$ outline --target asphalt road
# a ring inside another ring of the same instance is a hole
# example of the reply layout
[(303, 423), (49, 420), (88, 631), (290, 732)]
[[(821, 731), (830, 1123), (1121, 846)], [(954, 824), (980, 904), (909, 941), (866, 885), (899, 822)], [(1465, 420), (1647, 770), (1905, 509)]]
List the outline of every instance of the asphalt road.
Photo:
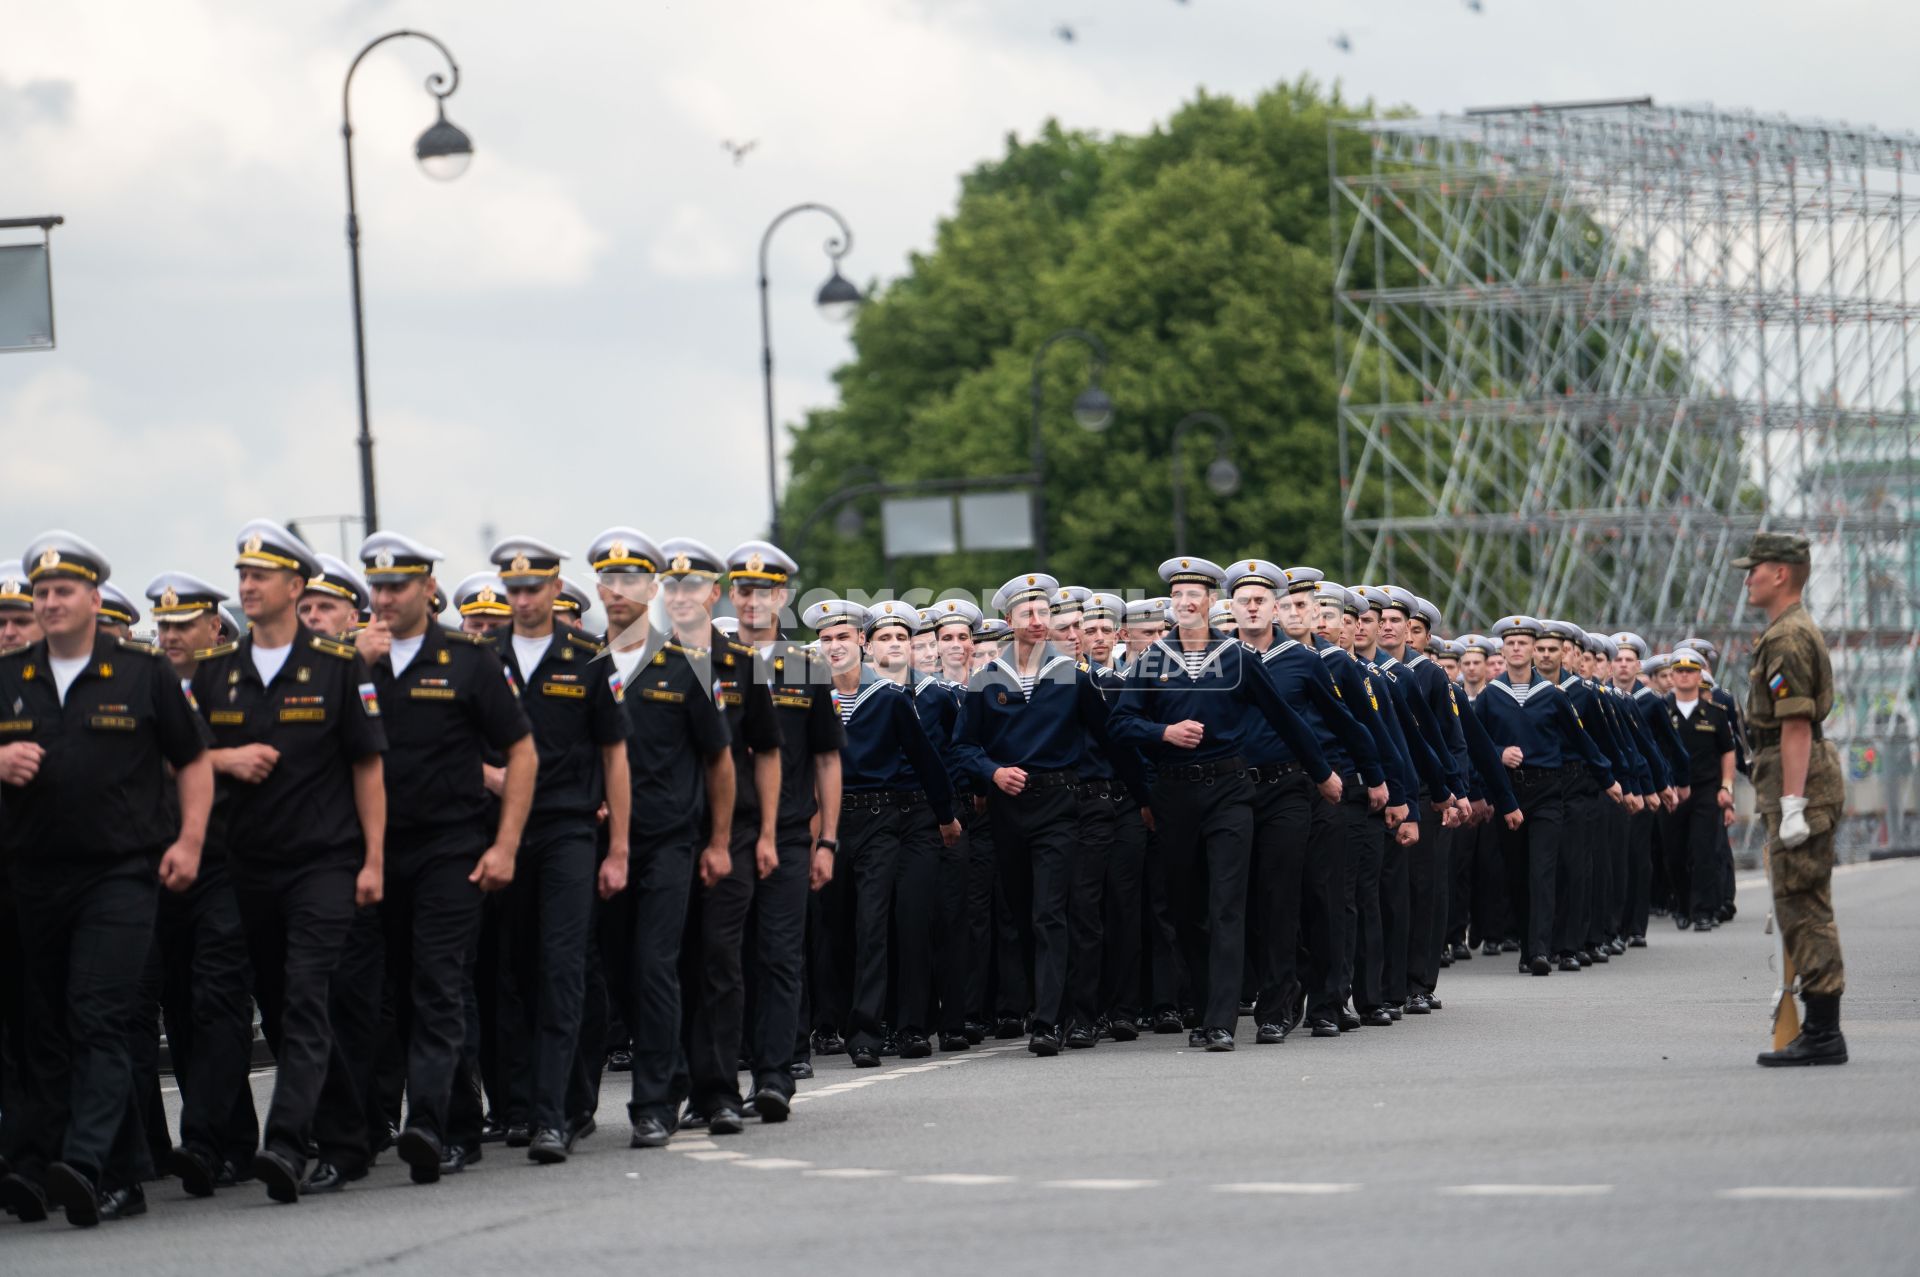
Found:
[(150, 1187), (150, 1215), (92, 1231), (0, 1221), (0, 1274), (132, 1274), (569, 1273), (961, 1272), (1182, 1271), (1193, 1265), (1394, 1273), (1903, 1273), (1920, 1272), (1920, 944), (1920, 861), (1847, 867), (1835, 881), (1852, 988), (1843, 1017), (1854, 1061), (1841, 1069), (1761, 1071), (1773, 940), (1763, 935), (1764, 886), (1745, 884), (1738, 919), (1706, 937), (1658, 927), (1649, 948), (1580, 974), (1520, 978), (1511, 959), (1478, 958), (1442, 973), (1443, 1012), (1334, 1039), (1255, 1047), (1245, 1020), (1237, 1053), (1208, 1056), (1166, 1036), (1038, 1061), (1009, 1043), (861, 1072), (833, 1060), (804, 1089), (791, 1122), (716, 1140), (691, 1132), (666, 1151), (628, 1151), (621, 1095), (609, 1090), (598, 1133), (565, 1166), (539, 1169), (496, 1145), (466, 1174), (423, 1189), (389, 1158), (346, 1193), (283, 1207), (252, 1186), (196, 1202), (168, 1183)]

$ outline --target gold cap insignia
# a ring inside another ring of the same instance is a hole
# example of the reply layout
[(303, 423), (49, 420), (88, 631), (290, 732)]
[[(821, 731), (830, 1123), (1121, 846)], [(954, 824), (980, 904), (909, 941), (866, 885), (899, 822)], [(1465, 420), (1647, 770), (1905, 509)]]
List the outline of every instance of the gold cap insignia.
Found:
[(61, 560), (58, 550), (53, 548), (49, 548), (38, 558), (38, 566), (42, 569), (50, 569), (56, 567)]
[(618, 560), (628, 558), (628, 548), (623, 540), (615, 539), (608, 548), (608, 554), (611, 559)]
[(947, 605), (947, 609), (950, 613), (956, 610), (956, 604), (952, 601), (948, 601)]
[(522, 553), (516, 555), (509, 565), (509, 571), (516, 573), (525, 573), (531, 570), (531, 560), (526, 554)]
[(890, 615), (894, 609), (893, 603), (889, 602), (884, 604), (882, 610)]
[(1029, 586), (1033, 585), (1037, 583), (1037, 578), (1030, 574), (1026, 579)]
[(1190, 562), (1186, 559), (1181, 559), (1181, 567), (1184, 569), (1190, 567)]
[(179, 597), (177, 591), (169, 586), (163, 592), (160, 601), (162, 607), (171, 609), (179, 605)]
[(262, 536), (256, 532), (249, 535), (242, 546), (242, 552), (249, 555), (258, 554), (263, 548), (264, 544)]
[(1257, 571), (1257, 564), (1250, 561), (1248, 564), (1248, 571), (1250, 572)]
[(14, 578), (0, 582), (0, 594), (20, 594), (24, 592), (22, 583)]
[(677, 573), (684, 573), (691, 570), (691, 559), (686, 553), (675, 554), (670, 563), (670, 569)]
[(391, 549), (382, 549), (376, 553), (373, 562), (375, 569), (391, 569), (395, 564), (395, 557)]
[(496, 596), (490, 587), (482, 587), (475, 596), (475, 602), (482, 604), (492, 604), (496, 602)]
[(758, 552), (753, 552), (746, 561), (746, 569), (750, 572), (760, 572), (764, 570), (765, 564), (764, 556)]

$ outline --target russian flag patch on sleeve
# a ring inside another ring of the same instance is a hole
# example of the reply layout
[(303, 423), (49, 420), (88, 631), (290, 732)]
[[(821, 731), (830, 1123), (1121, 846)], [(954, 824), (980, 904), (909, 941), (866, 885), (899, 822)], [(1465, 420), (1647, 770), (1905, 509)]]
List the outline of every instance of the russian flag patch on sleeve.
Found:
[(1788, 698), (1790, 693), (1784, 676), (1776, 673), (1768, 682), (1769, 689), (1775, 700)]
[(365, 712), (368, 717), (380, 717), (381, 713), (377, 697), (375, 685), (371, 683), (363, 683), (358, 686), (358, 693)]

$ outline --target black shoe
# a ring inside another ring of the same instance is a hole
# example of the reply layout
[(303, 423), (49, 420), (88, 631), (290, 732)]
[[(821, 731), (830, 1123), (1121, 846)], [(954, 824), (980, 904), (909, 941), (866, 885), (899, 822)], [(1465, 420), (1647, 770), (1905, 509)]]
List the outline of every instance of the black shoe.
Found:
[(1098, 1045), (1099, 1035), (1095, 1030), (1083, 1025), (1076, 1024), (1066, 1035), (1065, 1044), (1069, 1049), (1090, 1049)]
[(1178, 1034), (1184, 1027), (1181, 1017), (1177, 1011), (1170, 1008), (1165, 1008), (1155, 1013), (1152, 1024), (1154, 1034)]
[(1707, 932), (1715, 929), (1718, 925), (1712, 916), (1703, 914), (1694, 917), (1692, 921), (1692, 928), (1698, 932)]
[(784, 1122), (790, 1117), (791, 1103), (789, 1097), (776, 1087), (760, 1087), (749, 1100), (759, 1120), (768, 1124)]
[(1442, 946), (1438, 960), (1438, 966), (1443, 969), (1451, 966), (1453, 961), (1453, 956), (1450, 947)]
[[(1839, 996), (1808, 995), (1804, 998), (1806, 1011), (1801, 1033), (1783, 1049), (1759, 1054), (1757, 1063), (1765, 1067), (1787, 1067), (1841, 1065), (1848, 1062), (1847, 1046), (1839, 1024)], [(53, 1191), (49, 1176), (49, 1195)]]
[(1343, 1005), (1336, 1017), (1336, 1024), (1340, 1031), (1345, 1032), (1355, 1031), (1363, 1025), (1362, 1017), (1349, 1007)]
[(366, 1178), (367, 1172), (364, 1168), (346, 1172), (328, 1161), (317, 1161), (300, 1187), (301, 1195), (335, 1193), (344, 1189), (347, 1184)]
[(244, 1162), (231, 1158), (222, 1159), (214, 1179), (215, 1188), (231, 1188), (254, 1178), (249, 1157)]
[(569, 1121), (566, 1146), (569, 1153), (573, 1152), (578, 1142), (593, 1135), (597, 1130), (597, 1121), (592, 1114)]
[(1250, 1001), (1243, 1001), (1238, 1004), (1237, 1015), (1242, 1018), (1249, 1017), (1255, 1014), (1256, 1006), (1254, 1002)]
[(1029, 1038), (1028, 1049), (1030, 1053), (1042, 1057), (1056, 1056), (1062, 1049), (1062, 1040), (1057, 1030), (1044, 1026), (1036, 1025)]
[(101, 1221), (100, 1194), (93, 1181), (83, 1172), (65, 1162), (57, 1161), (49, 1164), (46, 1175), (46, 1192), (49, 1203), (63, 1209), (69, 1224), (79, 1227), (96, 1227)]
[(926, 1035), (915, 1030), (908, 1030), (901, 1033), (899, 1040), (899, 1057), (905, 1059), (920, 1059), (930, 1056), (933, 1050), (932, 1045)]
[(1540, 977), (1548, 976), (1551, 972), (1553, 966), (1547, 957), (1537, 956), (1530, 960), (1527, 968), (1533, 976)]
[(1519, 942), (1512, 940), (1506, 940), (1501, 943), (1500, 950), (1503, 953), (1517, 953), (1520, 948)]
[(1204, 1030), (1195, 1028), (1188, 1031), (1188, 1048), (1193, 1049), (1203, 1049), (1207, 1043)]
[(506, 1127), (504, 1139), (505, 1144), (511, 1148), (527, 1148), (531, 1142), (532, 1134), (530, 1126), (524, 1123), (515, 1123)]
[(883, 1057), (897, 1057), (900, 1053), (899, 1038), (893, 1027), (888, 1025), (883, 1025), (882, 1042), (878, 1053)]
[(1425, 995), (1415, 994), (1410, 996), (1405, 1006), (1405, 1013), (1412, 1015), (1423, 1015), (1430, 1014), (1431, 1008)]
[[(271, 1200), (283, 1203), (295, 1203), (302, 1192), (300, 1167), (293, 1159), (275, 1149), (264, 1148), (255, 1154), (253, 1164), (254, 1176), (262, 1181)], [(351, 1178), (365, 1177), (364, 1169)], [(316, 1166), (316, 1173), (327, 1163), (322, 1163)]]
[(880, 1062), (879, 1055), (871, 1045), (863, 1044), (849, 1045), (848, 1052), (855, 1068), (873, 1068), (878, 1067)]
[(1594, 964), (1595, 958), (1589, 949), (1576, 950), (1573, 956), (1582, 968), (1588, 967)]
[(664, 1121), (655, 1116), (647, 1115), (632, 1121), (629, 1147), (634, 1149), (649, 1148), (665, 1148), (669, 1144), (673, 1131)]
[(996, 1020), (992, 1036), (997, 1040), (1012, 1040), (1022, 1036), (1024, 1029), (1022, 1021), (1019, 1017), (1001, 1016)]
[(676, 1125), (676, 1129), (696, 1129), (706, 1127), (708, 1119), (707, 1115), (695, 1108), (690, 1104), (683, 1110)]
[(457, 1143), (447, 1145), (439, 1166), (441, 1176), (461, 1173), (466, 1169), (470, 1162), (479, 1160), (479, 1150), (476, 1145), (471, 1149), (467, 1146)]
[(1490, 940), (1483, 942), (1481, 949), (1482, 956), (1492, 957), (1499, 956), (1501, 949), (1500, 943)]
[(1429, 994), (1424, 996), (1429, 1011), (1438, 1011), (1443, 1009), (1443, 1005), (1440, 999), (1433, 994)]
[(1737, 906), (1731, 902), (1723, 905), (1716, 911), (1715, 918), (1717, 924), (1725, 924), (1731, 922), (1737, 914)]
[(381, 1127), (381, 1135), (374, 1139), (371, 1150), (370, 1164), (377, 1160), (379, 1154), (394, 1146), (400, 1132), (396, 1123), (388, 1122)]
[(1111, 1019), (1108, 1025), (1108, 1034), (1113, 1041), (1124, 1042), (1136, 1040), (1140, 1034), (1139, 1026), (1132, 1018), (1122, 1016)]
[(400, 1133), (395, 1146), (398, 1157), (409, 1166), (411, 1181), (416, 1184), (430, 1184), (438, 1181), (446, 1151), (438, 1137), (421, 1128), (409, 1126)]
[(1405, 1008), (1403, 1004), (1388, 1004), (1386, 1008), (1387, 1013), (1393, 1021), (1400, 1021), (1403, 1017)]
[(1452, 946), (1452, 957), (1457, 961), (1464, 961), (1471, 960), (1474, 955), (1473, 949), (1464, 943), (1457, 943)]
[(605, 1066), (605, 1073), (626, 1073), (631, 1071), (633, 1059), (631, 1050), (625, 1047), (616, 1047), (608, 1051)]
[(1627, 943), (1629, 948), (1641, 948), (1643, 949), (1648, 947), (1647, 940), (1644, 934), (1632, 936)]
[(823, 1028), (814, 1032), (812, 1039), (812, 1050), (815, 1055), (834, 1055), (843, 1053), (847, 1049), (845, 1040), (833, 1028)]
[(1687, 930), (1692, 925), (1692, 921), (1690, 917), (1683, 913), (1677, 912), (1673, 915), (1675, 926), (1681, 930)]
[(1384, 1007), (1375, 1007), (1362, 1012), (1358, 1017), (1362, 1025), (1373, 1027), (1390, 1027), (1393, 1023), (1393, 1018)]
[(953, 1032), (943, 1031), (938, 1036), (938, 1048), (942, 1053), (965, 1051), (971, 1048), (972, 1043), (964, 1032)]
[(1281, 1025), (1269, 1022), (1258, 1024), (1255, 1038), (1256, 1044), (1280, 1044), (1284, 1042), (1286, 1034)]
[(797, 1060), (790, 1065), (789, 1070), (791, 1076), (796, 1080), (809, 1080), (815, 1077), (815, 1072), (810, 1060)]
[(543, 1165), (563, 1164), (568, 1158), (567, 1140), (563, 1131), (552, 1128), (543, 1128), (535, 1133), (528, 1147), (528, 1157), (530, 1161)]
[(213, 1196), (217, 1185), (218, 1169), (211, 1158), (185, 1145), (173, 1147), (166, 1160), (165, 1170), (180, 1179), (183, 1188), (191, 1196), (203, 1198)]
[(1581, 970), (1581, 965), (1576, 957), (1572, 955), (1566, 955), (1559, 960), (1558, 969), (1563, 972), (1577, 972)]
[(1608, 946), (1604, 944), (1591, 946), (1581, 952), (1588, 958), (1592, 964), (1606, 964), (1610, 962), (1610, 952)]
[(11, 1173), (0, 1178), (0, 1206), (23, 1223), (43, 1222), (48, 1216), (48, 1204), (45, 1192), (39, 1185), (16, 1173)]
[(991, 1026), (982, 1022), (969, 1020), (964, 1023), (964, 1035), (969, 1044), (978, 1045), (984, 1042), (991, 1030)]
[(1340, 1036), (1342, 1030), (1336, 1021), (1322, 1017), (1313, 1017), (1308, 1020), (1312, 1038), (1331, 1038)]
[(101, 1222), (111, 1222), (147, 1214), (147, 1201), (142, 1186), (135, 1186), (103, 1190), (99, 1196), (98, 1217)]
[(1204, 1028), (1201, 1022), (1200, 1012), (1194, 1007), (1188, 1006), (1181, 1009), (1183, 1026), (1190, 1030)]
[(1234, 1034), (1227, 1029), (1214, 1028), (1205, 1030), (1205, 1050), (1211, 1053), (1232, 1052), (1235, 1048)]
[(708, 1128), (711, 1135), (734, 1135), (743, 1133), (745, 1124), (742, 1113), (729, 1103), (722, 1102), (709, 1117)]

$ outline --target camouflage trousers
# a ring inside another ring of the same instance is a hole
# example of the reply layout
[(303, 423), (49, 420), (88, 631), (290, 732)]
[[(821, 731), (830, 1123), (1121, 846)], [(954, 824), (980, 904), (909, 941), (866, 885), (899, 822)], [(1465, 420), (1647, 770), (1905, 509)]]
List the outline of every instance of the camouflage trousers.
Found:
[(1844, 964), (1832, 905), (1831, 878), (1835, 859), (1834, 828), (1838, 814), (1835, 810), (1808, 810), (1809, 825), (1817, 831), (1797, 848), (1785, 848), (1778, 839), (1779, 813), (1764, 813), (1767, 832), (1767, 853), (1776, 925), (1780, 927), (1785, 949), (1798, 975), (1802, 995), (1840, 995), (1845, 991)]

